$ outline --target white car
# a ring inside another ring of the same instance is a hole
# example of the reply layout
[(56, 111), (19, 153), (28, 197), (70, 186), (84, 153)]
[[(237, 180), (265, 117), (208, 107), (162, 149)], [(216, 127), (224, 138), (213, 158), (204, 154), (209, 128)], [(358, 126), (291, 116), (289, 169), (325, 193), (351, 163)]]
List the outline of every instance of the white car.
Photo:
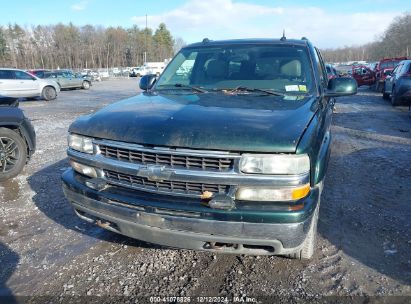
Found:
[(55, 99), (60, 91), (60, 87), (55, 81), (48, 79), (41, 79), (22, 70), (15, 69), (9, 68), (0, 68), (0, 97), (4, 97), (19, 98), (23, 97), (26, 98), (31, 98), (40, 96), (47, 101)]

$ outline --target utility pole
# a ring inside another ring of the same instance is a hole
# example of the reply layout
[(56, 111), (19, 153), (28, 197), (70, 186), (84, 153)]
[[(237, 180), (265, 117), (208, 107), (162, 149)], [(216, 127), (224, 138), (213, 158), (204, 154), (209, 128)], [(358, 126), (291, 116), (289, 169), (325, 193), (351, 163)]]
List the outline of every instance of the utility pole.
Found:
[(145, 35), (145, 46), (144, 59), (144, 63), (148, 62), (147, 61), (147, 57), (148, 45), (148, 41), (147, 37), (148, 33), (147, 18), (147, 13), (146, 16), (146, 20)]

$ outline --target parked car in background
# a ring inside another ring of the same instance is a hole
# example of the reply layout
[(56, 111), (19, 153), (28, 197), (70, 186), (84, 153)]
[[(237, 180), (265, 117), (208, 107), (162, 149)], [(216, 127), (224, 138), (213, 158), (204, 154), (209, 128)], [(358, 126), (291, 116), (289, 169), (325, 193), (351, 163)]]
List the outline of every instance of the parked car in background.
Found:
[(88, 78), (92, 81), (101, 81), (101, 78), (98, 72), (94, 71), (90, 69), (84, 69), (80, 72), (82, 77), (86, 79)]
[(0, 97), (0, 182), (7, 180), (18, 175), (35, 151), (36, 143), (35, 131), (31, 123), (24, 115), (22, 110), (18, 108), (18, 103), (15, 98)]
[(352, 68), (351, 75), (357, 82), (358, 87), (365, 85), (369, 86), (374, 85), (374, 84), (376, 80), (374, 71), (373, 71), (368, 67), (364, 65), (360, 65), (358, 66), (353, 66)]
[(352, 66), (350, 65), (339, 65), (335, 67), (335, 68), (337, 72), (338, 76), (342, 77), (347, 76), (351, 76), (352, 74)]
[(129, 77), (139, 77), (144, 76), (140, 71), (140, 67), (135, 67), (131, 68), (129, 73)]
[(108, 69), (98, 69), (98, 71), (97, 71), (99, 75), (101, 80), (108, 79), (109, 79), (110, 75), (109, 74)]
[(54, 80), (48, 79), (41, 79), (29, 73), (22, 70), (7, 68), (0, 68), (0, 97), (24, 98), (28, 98), (41, 97), (47, 101), (55, 99), (60, 91), (60, 87)]
[(393, 71), (386, 76), (383, 88), (383, 99), (390, 99), (392, 105), (396, 106), (402, 103), (410, 103), (411, 97), (411, 60), (403, 60), (395, 67)]
[(374, 71), (376, 79), (374, 89), (378, 92), (382, 92), (385, 79), (387, 75), (391, 73), (400, 61), (405, 60), (408, 58), (406, 57), (399, 57), (395, 58), (385, 58), (380, 60), (377, 64)]
[(141, 77), (152, 73), (152, 70), (143, 66), (139, 67), (133, 68), (130, 74), (130, 77)]
[(54, 80), (57, 82), (61, 89), (77, 88), (81, 88), (87, 90), (89, 89), (92, 84), (91, 79), (87, 78), (86, 79), (84, 78), (80, 75), (75, 75), (72, 71), (66, 70), (56, 70), (58, 71), (49, 72), (45, 73), (45, 78)]
[(45, 73), (49, 72), (51, 70), (45, 69), (36, 69), (34, 70), (30, 70), (26, 71), (33, 75), (39, 78), (46, 78), (44, 77)]
[(336, 69), (330, 64), (325, 64), (326, 68), (328, 79), (336, 78), (338, 77), (338, 73)]
[(151, 74), (154, 74), (158, 76), (161, 74), (166, 66), (166, 62), (145, 62), (143, 66), (139, 67), (132, 68), (130, 73), (129, 76), (132, 77), (139, 77)]
[(283, 255), (298, 259), (309, 259), (314, 255), (321, 194), (330, 152), (332, 112), (336, 97), (356, 94), (357, 88), (355, 80), (349, 77), (328, 79), (321, 53), (306, 39), (249, 39), (243, 40), (209, 41), (189, 45), (181, 49), (159, 78), (155, 75), (142, 76), (139, 86), (145, 93), (113, 104), (93, 114), (81, 117), (69, 126), (68, 155), (71, 167), (63, 173), (63, 191), (79, 217), (109, 230), (149, 242), (167, 246), (223, 253), (269, 255)]

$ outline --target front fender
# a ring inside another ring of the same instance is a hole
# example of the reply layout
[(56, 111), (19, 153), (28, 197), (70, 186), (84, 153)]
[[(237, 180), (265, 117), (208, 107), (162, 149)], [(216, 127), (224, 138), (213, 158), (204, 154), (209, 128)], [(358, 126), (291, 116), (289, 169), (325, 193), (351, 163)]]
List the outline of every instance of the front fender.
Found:
[(330, 131), (327, 131), (324, 136), (322, 143), (318, 152), (318, 155), (316, 160), (315, 163), (314, 175), (313, 180), (314, 184), (317, 184), (323, 180), (325, 176), (326, 171), (328, 167), (328, 162), (330, 157), (331, 147), (331, 135)]
[(330, 154), (331, 134), (330, 130), (331, 124), (331, 118), (328, 116), (324, 117), (323, 115), (331, 115), (331, 103), (327, 108), (326, 112), (321, 113), (321, 108), (315, 115), (306, 129), (298, 145), (296, 152), (297, 154), (301, 154), (305, 153), (309, 155), (311, 168), (310, 176), (311, 186), (315, 186), (323, 180), (327, 170)]

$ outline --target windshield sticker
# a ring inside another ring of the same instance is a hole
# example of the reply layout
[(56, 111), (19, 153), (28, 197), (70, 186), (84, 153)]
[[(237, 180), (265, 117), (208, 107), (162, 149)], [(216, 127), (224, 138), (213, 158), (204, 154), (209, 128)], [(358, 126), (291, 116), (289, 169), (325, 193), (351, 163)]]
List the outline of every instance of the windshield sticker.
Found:
[(301, 92), (307, 92), (307, 88), (306, 85), (298, 85), (300, 93)]
[(306, 85), (286, 85), (285, 88), (286, 91), (289, 92), (291, 91), (296, 92), (307, 92), (307, 88)]
[(299, 86), (297, 85), (287, 85), (286, 84), (285, 89), (287, 92), (292, 91), (299, 91)]

